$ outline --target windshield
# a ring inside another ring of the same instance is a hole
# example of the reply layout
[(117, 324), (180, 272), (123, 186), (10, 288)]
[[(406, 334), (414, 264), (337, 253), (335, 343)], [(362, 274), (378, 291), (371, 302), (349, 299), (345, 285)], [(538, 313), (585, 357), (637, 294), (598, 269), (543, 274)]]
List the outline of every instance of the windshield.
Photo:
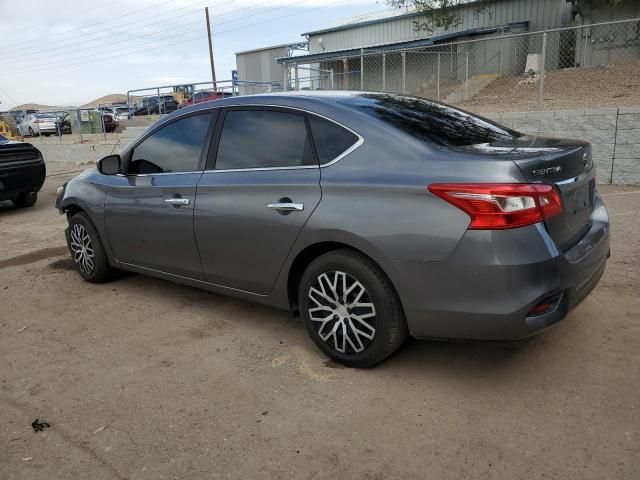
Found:
[(378, 94), (365, 94), (350, 98), (346, 103), (357, 107), (369, 115), (373, 116), (421, 140), (446, 147), (471, 145), (512, 139), (521, 136), (518, 132), (500, 126), (488, 120), (448, 106), (424, 99), (400, 95)]

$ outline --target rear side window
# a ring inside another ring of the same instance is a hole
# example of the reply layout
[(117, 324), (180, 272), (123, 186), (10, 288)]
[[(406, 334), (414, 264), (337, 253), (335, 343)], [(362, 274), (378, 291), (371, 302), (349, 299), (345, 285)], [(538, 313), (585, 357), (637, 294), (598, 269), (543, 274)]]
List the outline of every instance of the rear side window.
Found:
[(217, 151), (215, 170), (258, 168), (290, 167), (295, 166), (310, 165), (316, 163), (311, 150), (304, 115), (280, 111), (260, 110), (234, 110), (226, 112)]
[(311, 114), (308, 117), (312, 135), (320, 164), (328, 163), (343, 153), (358, 141), (357, 135), (335, 123), (320, 117)]
[(173, 122), (161, 128), (145, 139), (133, 150), (128, 171), (131, 174), (148, 174), (174, 172), (184, 172), (201, 170), (200, 165), (200, 158), (202, 150), (213, 115), (210, 113), (192, 116)]
[(421, 140), (447, 147), (455, 147), (495, 142), (516, 138), (521, 134), (504, 127), (500, 126), (490, 121), (447, 106), (419, 98), (399, 95), (377, 94), (366, 94), (352, 98), (349, 102), (358, 107), (366, 113), (379, 119)]

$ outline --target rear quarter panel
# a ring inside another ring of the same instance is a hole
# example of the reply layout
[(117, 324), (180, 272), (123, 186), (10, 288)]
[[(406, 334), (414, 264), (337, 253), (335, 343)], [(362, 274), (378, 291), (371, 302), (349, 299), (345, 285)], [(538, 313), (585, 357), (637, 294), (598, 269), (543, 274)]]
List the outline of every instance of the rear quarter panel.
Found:
[(360, 134), (365, 142), (351, 154), (334, 164), (321, 168), (322, 200), (306, 225), (301, 241), (312, 242), (329, 233), (339, 241), (342, 231), (345, 243), (358, 238), (360, 243), (374, 259), (440, 261), (450, 254), (466, 230), (470, 220), (467, 214), (430, 193), (427, 189), (428, 184), (442, 182), (521, 182), (523, 176), (513, 162), (480, 157), (472, 157), (434, 146), (429, 146), (394, 128), (387, 127), (363, 115), (354, 114), (337, 120)]

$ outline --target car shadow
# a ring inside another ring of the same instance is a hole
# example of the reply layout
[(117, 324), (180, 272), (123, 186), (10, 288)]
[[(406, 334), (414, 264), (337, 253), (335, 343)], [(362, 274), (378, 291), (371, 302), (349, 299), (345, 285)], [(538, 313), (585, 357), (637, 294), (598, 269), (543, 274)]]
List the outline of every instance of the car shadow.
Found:
[[(374, 374), (389, 372), (394, 374), (422, 376), (426, 373), (464, 378), (494, 376), (496, 371), (513, 368), (517, 370), (527, 362), (535, 362), (535, 357), (541, 354), (547, 341), (544, 337), (554, 334), (548, 334), (512, 342), (496, 341), (464, 341), (408, 338), (397, 352), (379, 365), (370, 369), (359, 371)], [(187, 286), (179, 286), (183, 303), (188, 297), (191, 305), (213, 311), (217, 308), (224, 308), (226, 314), (237, 322), (236, 327), (241, 329), (243, 324), (250, 328), (263, 328), (265, 332), (277, 330), (280, 338), (285, 338), (297, 343), (306, 336), (300, 315), (267, 306)], [(174, 283), (127, 272), (120, 280), (125, 282), (130, 281), (143, 285), (147, 298), (154, 295), (161, 297), (177, 292)], [(334, 364), (309, 341), (302, 347), (309, 350), (309, 354), (317, 356), (318, 363), (330, 368)]]

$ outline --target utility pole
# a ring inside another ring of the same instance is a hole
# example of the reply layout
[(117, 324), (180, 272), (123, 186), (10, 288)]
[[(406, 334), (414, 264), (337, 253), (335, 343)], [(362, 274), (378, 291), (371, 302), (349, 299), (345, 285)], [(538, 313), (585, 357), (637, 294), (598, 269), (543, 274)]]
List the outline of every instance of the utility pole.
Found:
[(205, 7), (206, 21), (208, 37), (209, 53), (213, 87), (214, 91), (217, 91), (215, 70), (214, 61), (213, 49), (212, 44), (211, 31), (209, 15), (208, 7)]

